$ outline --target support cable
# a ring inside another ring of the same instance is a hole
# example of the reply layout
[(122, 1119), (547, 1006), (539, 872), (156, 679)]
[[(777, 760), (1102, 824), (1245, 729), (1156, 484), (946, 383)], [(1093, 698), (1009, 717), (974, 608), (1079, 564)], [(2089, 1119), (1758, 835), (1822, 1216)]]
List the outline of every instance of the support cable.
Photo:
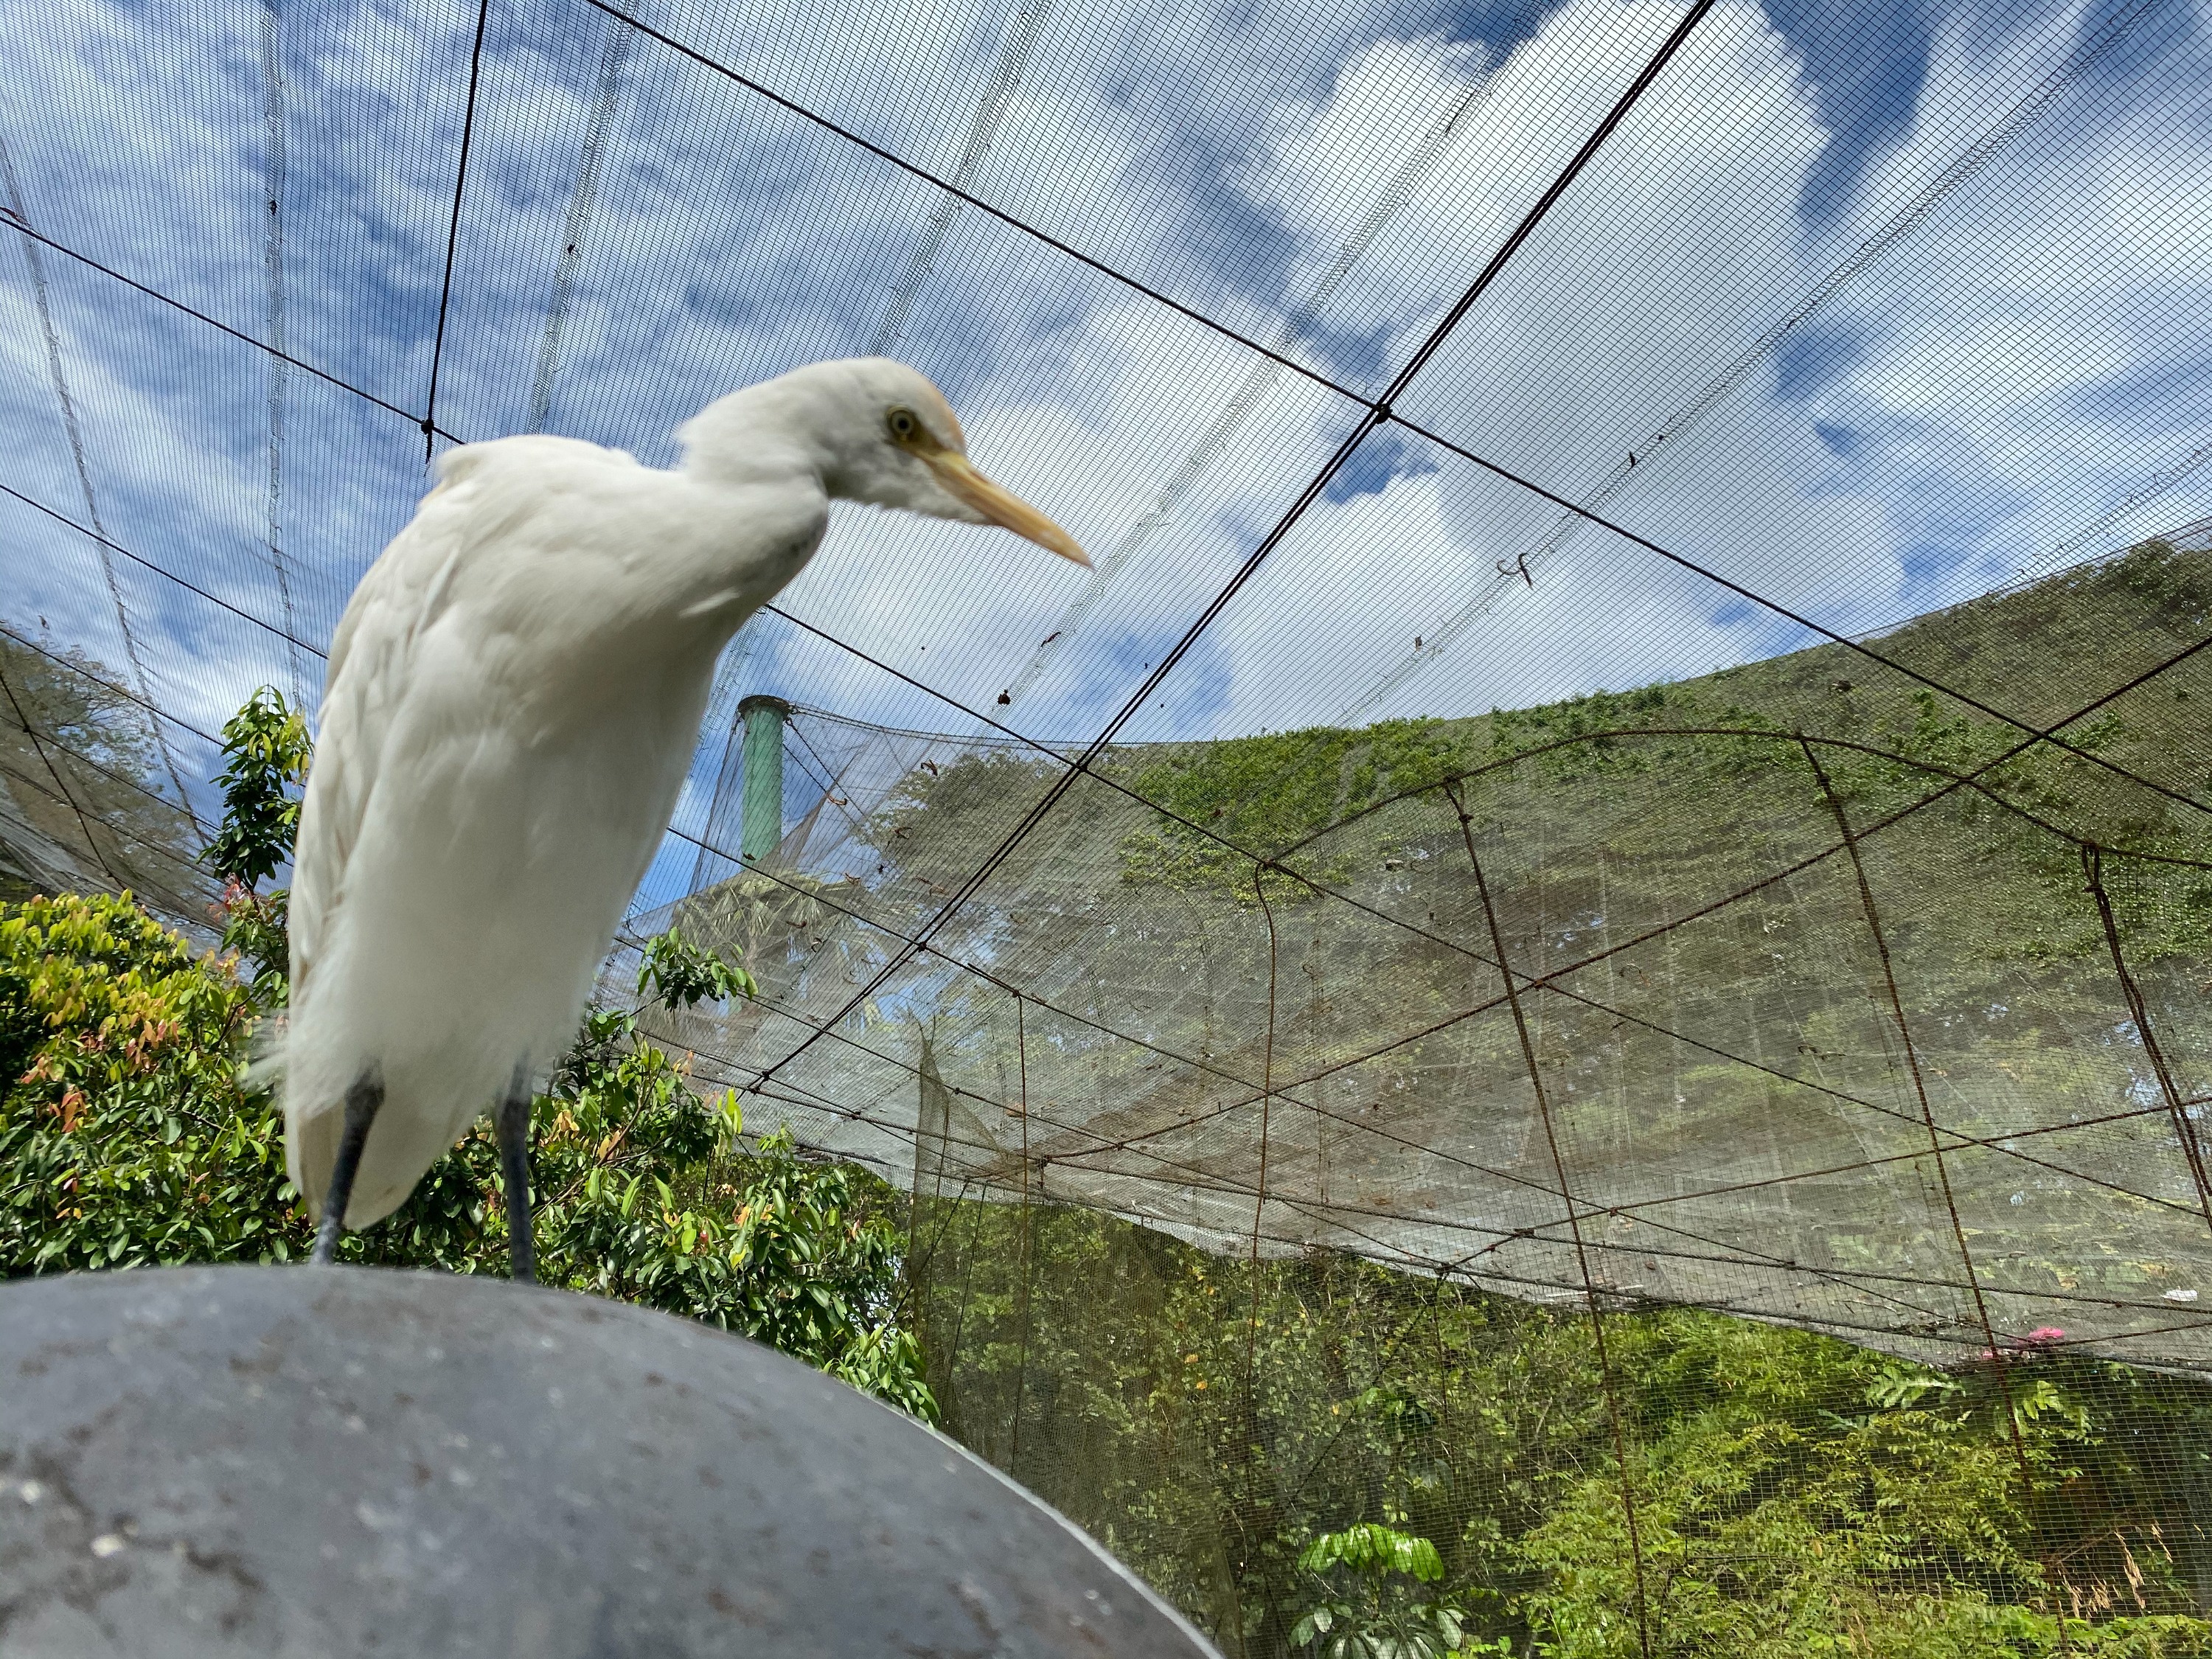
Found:
[[(1693, 0), (1679, 23), (1618, 99), (1605, 118), (1455, 304), (1391, 380), (1380, 402), (1370, 406), (1328, 460), (1116, 714), (1081, 752), (1086, 764), (1101, 755), (1326, 489), (1368, 435), (1390, 419), (1390, 405), (1411, 383), (1620, 123), (1711, 8), (1714, 0)], [(1065, 773), (921, 930), (924, 941), (935, 934), (988, 881), (1066, 794), (1077, 773)], [(872, 981), (854, 994), (838, 1018), (860, 1006), (907, 959), (896, 956)], [(779, 1066), (809, 1046), (805, 1042)]]
[(132, 551), (99, 532), (3, 483), (0, 483), (0, 492), (91, 539), (101, 547), (190, 592), (210, 604), (276, 636), (295, 650), (307, 652), (319, 659), (327, 660), (327, 653), (289, 631), (248, 612), (159, 564)]
[(482, 53), (488, 21), (489, 0), (479, 0), (470, 60), (456, 179), (450, 212), (447, 240), (425, 406), (419, 425), (424, 438), (426, 466), (431, 459), (438, 430), (435, 417), (443, 341), (446, 335), (464, 193), (473, 131)]
[[(1944, 1149), (1936, 1125), (1923, 1075), (1875, 898), (1844, 805), (1812, 745), (1805, 744), (1803, 755), (1844, 842), (1860, 898), (1863, 916), (1878, 958), (1885, 996), (1927, 1131), (1938, 1182), (1971, 1294), (1972, 1304), (1990, 1363), (1996, 1366), (2012, 1445), (2022, 1487), (2023, 1514), (2032, 1529), (2035, 1528), (2036, 1492), (2012, 1389), (2011, 1354), (1997, 1340), (1951, 1181)], [(2063, 1606), (2056, 1608), (2061, 1654), (2068, 1652)]]
[(2140, 1042), (2154, 1070), (2176, 1137), (2185, 1157), (2207, 1230), (2212, 1230), (2212, 1182), (2208, 1182), (2207, 1162), (2196, 1127), (2153, 1024), (2145, 999), (2126, 961), (2115, 913), (2103, 881), (2101, 850), (2094, 843), (2083, 842), (2080, 848), (2086, 882), (2098, 910), (2107, 948)]
[(1446, 786), (1470, 860), (1494, 957), (1498, 963), (1528, 1083), (1532, 1088), (1569, 1226), (1601, 1376), (1614, 1447), (1634, 1582), (1639, 1648), (1645, 1659), (1650, 1659), (1650, 1635), (1644, 1568), (1624, 1420), (1605, 1334), (1603, 1311), (1589, 1268), (1586, 1247), (1539, 1062), (1513, 975), (1490, 888), (1474, 842), (1471, 817), (1455, 788)]
[(1031, 1334), (1033, 1277), (1028, 1090), (1024, 998), (1018, 992), (1015, 996), (1019, 1098), (1021, 1175), (1018, 1260), (1020, 1275), (1019, 1341), (1017, 1377), (1013, 1403), (1009, 1469), (1014, 1472), (1018, 1462)]

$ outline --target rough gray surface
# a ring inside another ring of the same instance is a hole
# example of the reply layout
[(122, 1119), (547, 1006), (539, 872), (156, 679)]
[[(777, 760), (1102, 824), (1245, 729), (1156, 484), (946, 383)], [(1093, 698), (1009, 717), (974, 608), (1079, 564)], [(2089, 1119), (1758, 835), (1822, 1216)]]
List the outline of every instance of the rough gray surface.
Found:
[(685, 1321), (603, 1301), (495, 1281), (356, 1269), (192, 1268), (81, 1276), (0, 1286), (0, 1651), (11, 1659), (91, 1656), (416, 1656), (968, 1655), (1202, 1656), (1203, 1641), (1073, 1527), (943, 1437), (770, 1349)]

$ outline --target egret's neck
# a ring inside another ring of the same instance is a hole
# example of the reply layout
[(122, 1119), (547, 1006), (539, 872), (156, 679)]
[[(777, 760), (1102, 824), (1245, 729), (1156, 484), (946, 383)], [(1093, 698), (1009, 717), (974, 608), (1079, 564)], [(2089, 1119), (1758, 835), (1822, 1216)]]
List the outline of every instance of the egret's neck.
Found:
[(840, 424), (815, 387), (788, 377), (727, 395), (706, 407), (678, 433), (685, 450), (684, 471), (702, 482), (737, 485), (789, 484), (805, 482), (826, 494), (836, 494), (835, 483), (847, 459), (832, 435)]

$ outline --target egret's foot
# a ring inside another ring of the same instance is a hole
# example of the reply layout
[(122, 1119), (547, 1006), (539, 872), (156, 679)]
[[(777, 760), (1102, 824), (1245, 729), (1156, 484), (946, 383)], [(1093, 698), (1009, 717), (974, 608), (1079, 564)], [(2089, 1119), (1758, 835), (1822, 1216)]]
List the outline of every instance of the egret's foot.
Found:
[(529, 1156), (532, 1100), (526, 1080), (520, 1078), (497, 1114), (496, 1128), (501, 1153), (507, 1218), (510, 1234), (511, 1276), (517, 1282), (535, 1283), (532, 1212), (529, 1188)]
[(385, 1096), (381, 1080), (372, 1072), (357, 1079), (347, 1091), (343, 1132), (310, 1261), (313, 1264), (333, 1263), (339, 1238), (344, 1231), (343, 1219), (368, 1133)]

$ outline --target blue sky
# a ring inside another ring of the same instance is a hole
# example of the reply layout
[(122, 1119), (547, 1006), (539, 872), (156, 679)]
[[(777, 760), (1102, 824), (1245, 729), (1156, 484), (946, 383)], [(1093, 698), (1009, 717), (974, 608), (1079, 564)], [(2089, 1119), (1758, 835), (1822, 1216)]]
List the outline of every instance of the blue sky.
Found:
[[(2045, 6), (1721, 4), (1407, 395), (1405, 412), (1468, 447), (1838, 629), (1863, 630), (2212, 510), (2212, 467), (2115, 513), (2212, 439), (2212, 32), (2197, 8), (2160, 0)], [(955, 398), (982, 465), (1065, 521), (1102, 557), (1095, 581), (998, 536), (850, 513), (788, 599), (798, 614), (973, 708), (1018, 684), (1010, 718), (1036, 735), (1080, 737), (1114, 711), (1352, 426), (1356, 408), (1041, 243), (795, 117), (576, 0), (490, 6), (439, 385), (439, 422), (470, 438), (545, 425), (669, 463), (672, 428), (714, 395), (804, 361), (858, 352), (903, 315), (896, 345)], [(720, 7), (653, 1), (643, 21), (1098, 259), (1362, 392), (1386, 382), (1680, 15), (1658, 0), (1580, 0), (1564, 5)], [(475, 6), (241, 0), (194, 8), (7, 0), (0, 128), (25, 218), (58, 241), (412, 413), (423, 408), (436, 327)], [(270, 624), (259, 628), (0, 495), (0, 611), (125, 670), (125, 616), (153, 699), (205, 731), (263, 680), (313, 692), (323, 645), (356, 579), (429, 483), (413, 425), (73, 261), (0, 228), (0, 483)], [(1209, 735), (1381, 714), (1460, 713), (1708, 670), (1794, 643), (1767, 616), (1417, 439), (1394, 432), (1362, 453), (1146, 708), (1132, 736)], [(785, 626), (763, 624), (726, 681), (891, 724), (961, 729), (959, 714)]]

